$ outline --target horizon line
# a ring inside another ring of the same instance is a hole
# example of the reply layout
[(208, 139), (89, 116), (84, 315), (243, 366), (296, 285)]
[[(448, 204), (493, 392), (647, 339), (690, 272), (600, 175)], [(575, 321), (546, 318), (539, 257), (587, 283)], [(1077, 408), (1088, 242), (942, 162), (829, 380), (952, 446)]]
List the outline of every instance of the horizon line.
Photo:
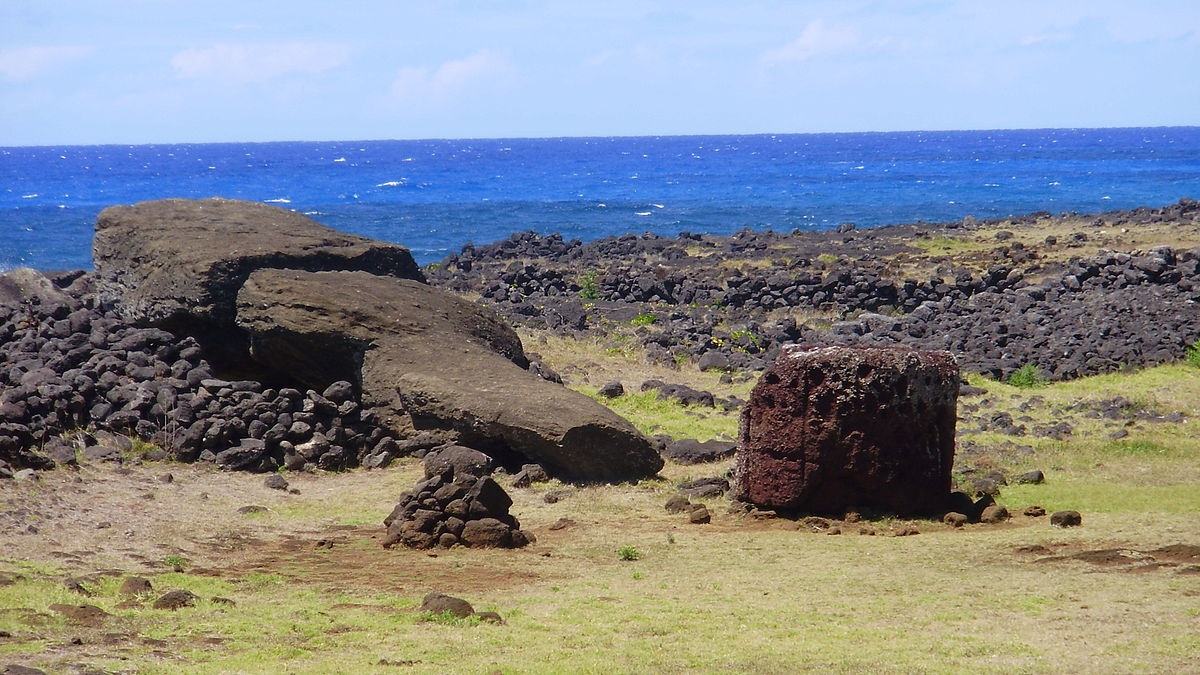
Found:
[(1029, 132), (1034, 131), (1101, 131), (1147, 129), (1200, 129), (1200, 125), (1152, 125), (1148, 126), (1123, 126), (1101, 127), (1078, 126), (1060, 127), (1025, 127), (970, 129), (919, 129), (876, 131), (759, 132), (652, 134), (616, 134), (541, 136), (489, 136), (384, 138), (245, 140), (201, 141), (167, 141), (76, 143), (13, 145), (0, 145), (3, 149), (12, 149), (78, 147), (119, 147), (197, 145), (239, 145), (305, 143), (363, 143), (453, 141), (498, 141), (626, 139), (800, 136), (947, 133)]

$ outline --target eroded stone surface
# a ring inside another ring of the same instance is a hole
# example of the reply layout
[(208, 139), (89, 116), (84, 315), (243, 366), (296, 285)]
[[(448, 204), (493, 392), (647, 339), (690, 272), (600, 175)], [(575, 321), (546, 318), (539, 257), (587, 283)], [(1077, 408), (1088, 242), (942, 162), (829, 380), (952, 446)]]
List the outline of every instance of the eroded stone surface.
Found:
[(865, 507), (901, 514), (935, 513), (944, 507), (950, 493), (959, 369), (950, 353), (896, 348), (823, 347), (814, 349), (786, 348), (756, 385), (742, 414), (739, 447), (735, 459), (733, 497), (769, 509), (831, 513)]
[(292, 270), (260, 270), (249, 277), (238, 299), (238, 325), (250, 334), (254, 359), (303, 380), (323, 383), (335, 374), (352, 373), (362, 392), (362, 405), (401, 436), (417, 431), (434, 431), (495, 456), (516, 453), (563, 477), (587, 480), (617, 480), (654, 475), (662, 466), (662, 458), (632, 424), (584, 395), (545, 380), (522, 368), (527, 362), (516, 334), (494, 313), (418, 282), (357, 272), (308, 272)]
[(174, 330), (181, 324), (208, 323), (232, 329), (236, 295), (246, 277), (257, 268), (285, 268), (309, 270), (361, 270), (375, 274), (422, 280), (423, 275), (407, 248), (330, 229), (301, 214), (262, 203), (214, 198), (210, 199), (169, 199), (105, 208), (97, 219), (93, 248), (99, 300), (106, 305), (114, 304), (125, 319), (154, 323)]

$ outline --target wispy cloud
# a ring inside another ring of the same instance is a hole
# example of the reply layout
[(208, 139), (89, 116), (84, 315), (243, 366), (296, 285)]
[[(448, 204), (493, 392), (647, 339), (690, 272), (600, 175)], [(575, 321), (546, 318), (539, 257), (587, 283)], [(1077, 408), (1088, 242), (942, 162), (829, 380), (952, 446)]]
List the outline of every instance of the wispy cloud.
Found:
[(480, 50), (464, 58), (447, 61), (434, 68), (426, 66), (406, 67), (401, 69), (393, 81), (391, 91), (394, 98), (402, 100), (424, 100), (431, 99), (442, 100), (453, 97), (460, 92), (507, 77), (514, 71), (514, 67), (505, 55), (489, 50)]
[(84, 47), (59, 47), (32, 46), (0, 50), (0, 78), (9, 81), (21, 81), (34, 79), (66, 66), (87, 56), (90, 50)]
[(208, 79), (237, 84), (264, 82), (283, 76), (298, 74), (319, 74), (338, 68), (349, 61), (349, 49), (341, 45), (317, 43), (288, 43), (265, 45), (242, 45), (220, 44), (200, 49), (189, 49), (176, 53), (171, 60), (171, 66), (179, 77), (187, 79)]
[(851, 27), (829, 26), (820, 18), (807, 23), (797, 38), (783, 46), (766, 52), (761, 61), (768, 66), (806, 61), (818, 57), (840, 53), (853, 49), (861, 44), (862, 39), (858, 31)]

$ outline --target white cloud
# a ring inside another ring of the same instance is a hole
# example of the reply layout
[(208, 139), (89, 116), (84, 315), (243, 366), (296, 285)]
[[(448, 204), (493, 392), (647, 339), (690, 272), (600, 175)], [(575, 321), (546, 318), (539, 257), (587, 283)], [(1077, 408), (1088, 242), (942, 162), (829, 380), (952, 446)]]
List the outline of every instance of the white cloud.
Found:
[(0, 79), (15, 81), (29, 80), (41, 76), (86, 56), (90, 50), (83, 47), (39, 47), (35, 46), (0, 50)]
[(178, 76), (187, 79), (210, 79), (234, 83), (246, 83), (261, 82), (292, 74), (316, 75), (340, 67), (349, 60), (349, 50), (341, 45), (313, 43), (289, 43), (268, 45), (240, 45), (220, 44), (202, 49), (190, 49), (179, 52), (172, 57), (171, 65)]
[(815, 19), (806, 24), (799, 37), (782, 47), (766, 52), (761, 60), (768, 66), (786, 63), (801, 62), (817, 57), (848, 51), (860, 45), (861, 38), (857, 30), (848, 27), (828, 26), (822, 19)]
[(477, 85), (490, 83), (507, 76), (513, 71), (513, 66), (506, 57), (490, 50), (481, 50), (461, 59), (446, 61), (436, 68), (424, 66), (402, 68), (392, 82), (391, 93), (395, 98), (407, 100), (444, 99)]

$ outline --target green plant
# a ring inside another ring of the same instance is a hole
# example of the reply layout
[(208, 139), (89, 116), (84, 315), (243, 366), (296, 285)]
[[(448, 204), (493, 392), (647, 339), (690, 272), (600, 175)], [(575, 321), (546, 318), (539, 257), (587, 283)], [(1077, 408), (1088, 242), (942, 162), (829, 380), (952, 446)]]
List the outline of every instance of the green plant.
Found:
[(1186, 350), (1184, 362), (1191, 367), (1200, 368), (1200, 339), (1198, 339)]
[(634, 546), (630, 545), (626, 545), (618, 548), (618, 555), (621, 560), (626, 561), (635, 561), (641, 558), (641, 552)]
[(1047, 385), (1047, 379), (1033, 363), (1026, 363), (1009, 375), (1007, 382), (1009, 385), (1020, 388), (1035, 388)]
[(188, 561), (183, 557), (179, 555), (169, 555), (164, 557), (162, 561), (164, 565), (176, 572), (182, 572), (187, 564)]
[(599, 289), (599, 274), (594, 269), (581, 274), (578, 279), (578, 283), (580, 287), (579, 294), (580, 298), (586, 300), (597, 300), (600, 298)]
[(1145, 440), (1133, 440), (1129, 441), (1119, 441), (1109, 446), (1112, 451), (1124, 454), (1135, 455), (1155, 454), (1160, 455), (1165, 454), (1169, 452), (1169, 448), (1161, 444)]
[(762, 342), (759, 337), (750, 329), (741, 329), (730, 332), (730, 338), (735, 344), (733, 348), (737, 351), (749, 353), (760, 351)]
[(656, 319), (654, 315), (646, 313), (642, 313), (630, 320), (630, 324), (634, 326), (646, 326), (655, 323)]

